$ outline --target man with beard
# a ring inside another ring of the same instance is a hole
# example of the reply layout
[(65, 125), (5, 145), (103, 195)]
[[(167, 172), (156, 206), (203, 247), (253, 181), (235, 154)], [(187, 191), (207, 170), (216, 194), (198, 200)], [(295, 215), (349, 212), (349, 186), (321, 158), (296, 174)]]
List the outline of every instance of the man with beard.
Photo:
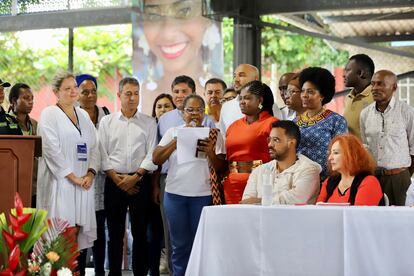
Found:
[[(226, 132), (229, 126), (234, 122), (244, 116), (240, 110), (239, 101), (239, 96), (223, 104), (221, 111), (219, 126), (220, 131), (224, 138), (226, 137)], [(243, 86), (248, 83), (255, 80), (259, 80), (259, 70), (255, 66), (248, 64), (240, 64), (236, 69), (234, 73), (233, 80), (233, 87), (238, 94), (240, 94), (240, 91)], [(273, 108), (273, 115), (278, 118), (282, 118), (281, 112), (276, 103), (274, 103)]]
[(262, 175), (272, 173), (274, 177), (272, 185), (272, 205), (285, 204), (314, 204), (319, 193), (320, 185), (320, 179), (319, 175), (321, 171), (320, 165), (301, 154), (297, 154), (297, 148), (300, 142), (300, 132), (299, 128), (294, 122), (286, 120), (283, 120), (272, 123), (272, 128), (268, 140), (269, 153), (273, 161), (261, 165), (252, 171), (246, 186), (241, 203), (244, 204), (256, 204), (261, 202), (262, 192)]
[(217, 128), (220, 117), (220, 113), (222, 105), (221, 103), (223, 98), (224, 91), (226, 90), (227, 86), (223, 80), (216, 78), (212, 78), (207, 81), (205, 85), (205, 90), (204, 94), (206, 101), (207, 105), (206, 112), (214, 121)]

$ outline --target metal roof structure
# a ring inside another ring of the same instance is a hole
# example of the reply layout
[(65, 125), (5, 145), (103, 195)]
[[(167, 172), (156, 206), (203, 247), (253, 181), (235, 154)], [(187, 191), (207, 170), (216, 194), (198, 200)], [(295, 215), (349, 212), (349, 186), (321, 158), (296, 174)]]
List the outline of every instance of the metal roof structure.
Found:
[[(227, 16), (235, 18), (235, 63), (248, 62), (260, 66), (260, 27), (267, 27), (277, 28), (290, 32), (314, 36), (331, 41), (339, 45), (347, 44), (404, 57), (414, 60), (414, 47), (395, 48), (391, 45), (390, 41), (414, 41), (414, 0), (298, 0), (284, 1), (262, 0), (199, 0), (203, 2), (203, 15), (217, 19)], [(55, 28), (72, 28), (82, 26), (89, 26), (130, 23), (133, 15), (139, 10), (143, 0), (1, 0), (0, 5), (0, 32)], [(290, 26), (272, 24), (260, 21), (260, 15), (274, 14), (284, 21), (288, 22)], [(237, 45), (244, 45), (242, 49)]]

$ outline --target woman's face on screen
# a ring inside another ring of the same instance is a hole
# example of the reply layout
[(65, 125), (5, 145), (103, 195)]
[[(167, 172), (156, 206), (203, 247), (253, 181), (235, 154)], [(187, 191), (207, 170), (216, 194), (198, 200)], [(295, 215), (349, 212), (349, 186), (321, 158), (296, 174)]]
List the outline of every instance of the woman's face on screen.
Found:
[(146, 0), (144, 6), (144, 33), (150, 49), (163, 65), (165, 71), (176, 72), (181, 71), (199, 58), (201, 62), (201, 48), (204, 33), (209, 23), (201, 14), (202, 9), (201, 0)]

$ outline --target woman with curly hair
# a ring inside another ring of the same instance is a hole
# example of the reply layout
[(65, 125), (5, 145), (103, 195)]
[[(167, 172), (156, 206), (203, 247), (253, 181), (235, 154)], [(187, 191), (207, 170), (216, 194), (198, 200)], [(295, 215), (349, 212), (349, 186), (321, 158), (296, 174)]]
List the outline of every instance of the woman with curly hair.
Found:
[(330, 110), (324, 108), (324, 105), (331, 101), (335, 93), (335, 80), (333, 75), (326, 69), (318, 67), (310, 67), (303, 70), (299, 76), (299, 81), (301, 89), (302, 106), (307, 110), (297, 118), (296, 122), (300, 129), (302, 138), (298, 150), (298, 152), (303, 154), (312, 160), (320, 164), (322, 168), (321, 177), (322, 182), (327, 177), (327, 168), (326, 161), (328, 146), (330, 142), (336, 135), (346, 133), (347, 131), (347, 124), (345, 118), (338, 114)]
[(267, 144), (267, 139), (271, 130), (272, 123), (279, 120), (273, 116), (272, 108), (274, 101), (272, 91), (267, 85), (259, 81), (253, 81), (246, 84), (241, 90), (239, 101), (241, 111), (245, 116), (231, 124), (226, 133), (226, 146), (227, 158), (229, 162), (229, 173), (224, 182), (224, 195), (226, 204), (236, 204), (240, 202), (251, 171), (256, 167), (263, 163), (270, 162), (269, 150)]
[(356, 136), (348, 134), (344, 134), (335, 137), (331, 142), (329, 148), (328, 165), (331, 176), (324, 181), (320, 194), (318, 198), (317, 202), (342, 203), (348, 203), (351, 205), (372, 205), (377, 206), (382, 198), (383, 194), (378, 179), (373, 175), (375, 167), (375, 163), (373, 159)]

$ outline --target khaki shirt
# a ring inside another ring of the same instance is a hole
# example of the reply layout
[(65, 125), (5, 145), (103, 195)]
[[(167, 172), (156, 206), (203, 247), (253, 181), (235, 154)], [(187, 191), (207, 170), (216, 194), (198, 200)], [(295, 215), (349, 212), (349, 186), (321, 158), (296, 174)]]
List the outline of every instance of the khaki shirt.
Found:
[(343, 116), (344, 116), (347, 122), (348, 126), (349, 132), (354, 135), (361, 139), (360, 126), (360, 114), (363, 109), (374, 101), (371, 92), (372, 86), (370, 85), (364, 89), (361, 93), (357, 94), (355, 93), (355, 89), (352, 89), (350, 93), (345, 97), (345, 108)]

